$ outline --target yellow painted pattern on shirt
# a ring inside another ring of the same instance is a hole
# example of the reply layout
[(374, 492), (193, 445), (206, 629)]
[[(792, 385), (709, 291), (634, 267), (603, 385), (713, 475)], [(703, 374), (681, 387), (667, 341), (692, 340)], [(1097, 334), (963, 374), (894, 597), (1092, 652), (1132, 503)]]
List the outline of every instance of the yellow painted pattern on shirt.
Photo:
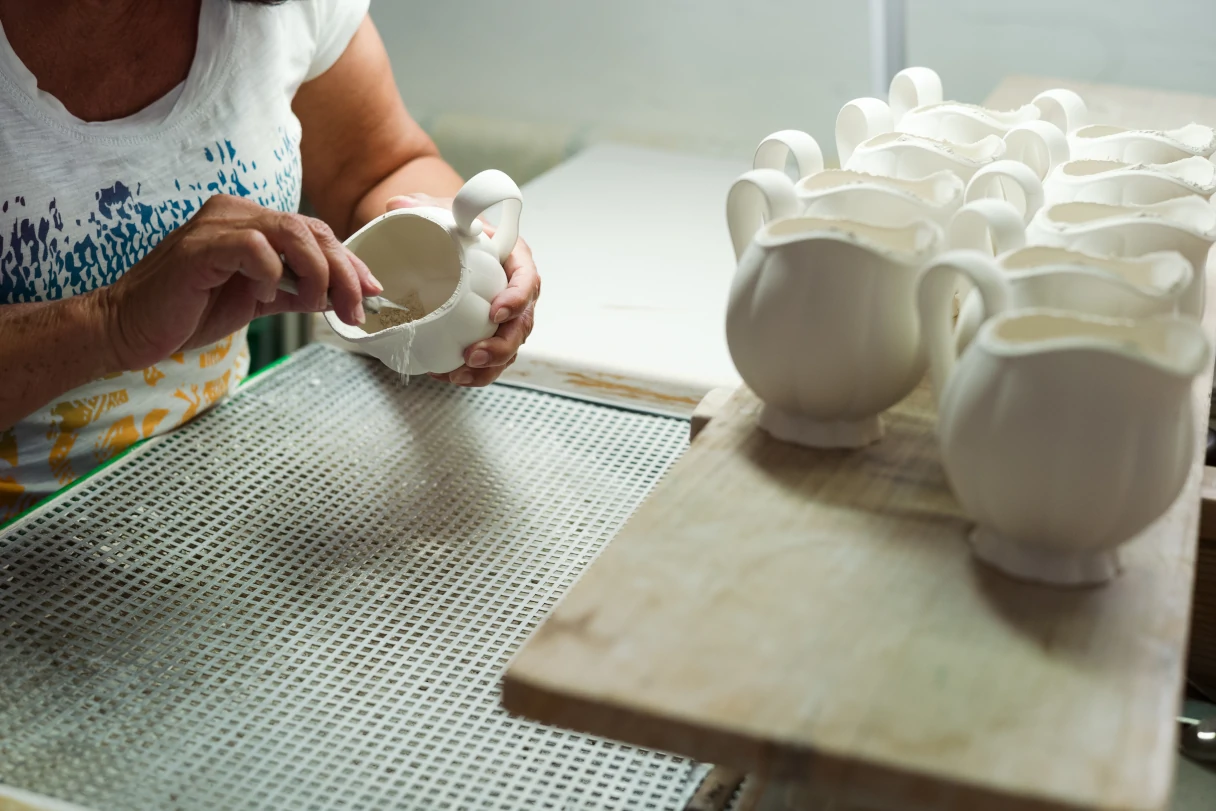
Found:
[(155, 366), (151, 366), (142, 370), (144, 381), (148, 386), (154, 387), (166, 375), (162, 371)]
[(81, 386), (0, 433), (0, 520), (10, 519), (59, 488), (68, 485), (98, 465), (107, 462), (137, 442), (192, 420), (236, 389), (248, 370), (248, 354), (243, 330), (212, 344), (198, 349), (180, 352), (160, 363)]
[(204, 382), (201, 396), (197, 384), (191, 384), (188, 392), (181, 388), (177, 389), (174, 396), (187, 402), (187, 408), (175, 427), (179, 427), (194, 418), (200, 409), (205, 409), (214, 404), (227, 393), (232, 375), (232, 370), (228, 369), (221, 377)]
[(167, 409), (154, 409), (143, 417), (140, 429), (136, 428), (135, 415), (124, 416), (110, 425), (94, 445), (94, 457), (98, 463), (104, 463), (125, 450), (141, 438), (147, 438), (153, 434), (160, 423), (169, 412)]
[(47, 436), (54, 443), (47, 459), (52, 473), (60, 485), (65, 485), (77, 478), (71, 466), (71, 453), (80, 431), (97, 420), (112, 408), (126, 403), (128, 399), (127, 391), (123, 389), (108, 394), (91, 397), (83, 401), (71, 401), (58, 403), (51, 408), (52, 420)]
[(169, 413), (169, 409), (154, 409), (144, 416), (142, 423), (142, 434), (144, 438), (150, 437), (156, 430), (160, 423)]
[(226, 339), (216, 344), (211, 348), (199, 354), (199, 360), (200, 368), (209, 368), (221, 362), (227, 355), (233, 343), (233, 335), (229, 335)]

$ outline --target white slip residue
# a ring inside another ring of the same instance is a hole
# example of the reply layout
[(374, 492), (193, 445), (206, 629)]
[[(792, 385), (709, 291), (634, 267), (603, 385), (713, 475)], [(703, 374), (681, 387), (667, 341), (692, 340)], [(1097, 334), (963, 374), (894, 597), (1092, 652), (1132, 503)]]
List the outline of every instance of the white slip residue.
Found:
[(391, 362), (391, 367), (398, 371), (399, 379), (404, 385), (408, 385), (410, 376), (409, 371), (412, 346), (416, 330), (412, 322), (401, 325), (404, 329), (400, 334), (400, 340), (390, 356)]

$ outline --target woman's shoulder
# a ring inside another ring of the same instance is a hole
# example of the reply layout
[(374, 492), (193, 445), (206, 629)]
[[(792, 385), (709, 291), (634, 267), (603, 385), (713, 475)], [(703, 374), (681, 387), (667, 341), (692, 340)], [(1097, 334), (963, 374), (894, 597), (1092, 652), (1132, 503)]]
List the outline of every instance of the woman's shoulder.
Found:
[(294, 62), (304, 68), (300, 81), (307, 81), (324, 73), (341, 56), (369, 11), (370, 0), (288, 0), (276, 4), (245, 1), (238, 3), (244, 21), (242, 27), (250, 29), (247, 33), (251, 38), (277, 50), (281, 54), (290, 50)]

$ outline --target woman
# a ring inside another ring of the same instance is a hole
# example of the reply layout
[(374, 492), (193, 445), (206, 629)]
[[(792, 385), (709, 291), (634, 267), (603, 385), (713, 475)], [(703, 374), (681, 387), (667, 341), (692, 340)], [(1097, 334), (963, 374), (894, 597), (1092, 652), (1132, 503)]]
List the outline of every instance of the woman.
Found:
[[(236, 388), (247, 372), (246, 324), (262, 314), (324, 310), (327, 293), (339, 318), (350, 324), (362, 321), (361, 297), (382, 292), (370, 271), (339, 242), (386, 209), (419, 204), (419, 195), (449, 200), (462, 182), (403, 107), (383, 45), (367, 13), (369, 0), (0, 0), (0, 520), (10, 517), (135, 442), (183, 424)], [(497, 335), (468, 349), (465, 366), (444, 377), (456, 385), (485, 386), (500, 374), (530, 332), (540, 281), (527, 246), (521, 240), (508, 263), (509, 287), (491, 304)], [(282, 255), (301, 278), (298, 296), (277, 291)], [(296, 213), (303, 192), (320, 215), (315, 220)]]

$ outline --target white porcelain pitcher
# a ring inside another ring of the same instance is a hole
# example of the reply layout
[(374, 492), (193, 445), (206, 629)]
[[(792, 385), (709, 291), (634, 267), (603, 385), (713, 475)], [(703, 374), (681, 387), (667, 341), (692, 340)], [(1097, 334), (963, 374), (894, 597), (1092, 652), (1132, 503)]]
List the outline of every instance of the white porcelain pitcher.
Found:
[[(954, 345), (960, 350), (968, 345), (984, 320), (1010, 310), (1041, 308), (1059, 309), (1114, 318), (1144, 318), (1178, 314), (1194, 273), (1189, 261), (1176, 251), (1165, 251), (1132, 258), (1104, 257), (1055, 247), (1028, 246), (994, 257), (975, 251), (948, 251), (931, 262), (924, 274), (957, 273), (967, 278), (973, 286), (964, 302), (953, 332)], [(948, 322), (921, 325), (923, 330), (950, 330)]]
[[(1193, 380), (1212, 363), (1211, 348), (1197, 321), (1175, 317), (1127, 320), (1040, 309), (1007, 311), (988, 320), (959, 359), (946, 333), (926, 334), (938, 411), (939, 444), (945, 473), (965, 513), (977, 523), (970, 538), (977, 557), (1015, 577), (1056, 584), (1097, 584), (1118, 574), (1117, 547), (1147, 527), (1176, 499), (1187, 477), (1197, 442), (1192, 401)], [(952, 272), (923, 277), (919, 293), (922, 321), (934, 324), (950, 317), (941, 300), (952, 284)]]
[(1002, 137), (990, 135), (972, 143), (962, 144), (900, 132), (853, 131), (838, 119), (837, 146), (843, 168), (870, 173), (910, 179), (920, 178), (941, 170), (953, 171), (967, 182), (983, 166), (1005, 158), (1027, 163), (1041, 179), (1053, 168), (1068, 158), (1067, 146), (1062, 132), (1046, 122), (1030, 121), (1012, 128)]
[(1196, 317), (1202, 316), (1205, 300), (1207, 259), (1211, 246), (1216, 240), (1216, 206), (1200, 197), (1190, 196), (1145, 206), (1121, 206), (1083, 202), (1060, 203), (1041, 208), (1027, 228), (1026, 236), (1029, 243), (1069, 248), (1097, 255), (1132, 257), (1163, 250), (1177, 250), (1190, 261), (1194, 270), (1191, 286), (1184, 299), (1184, 314)]
[(1163, 164), (1194, 156), (1210, 158), (1216, 150), (1216, 130), (1207, 126), (1193, 123), (1180, 128), (1169, 130), (1138, 130), (1106, 125), (1089, 125), (1069, 132), (1068, 139), (1071, 159), (1115, 160), (1129, 163), (1152, 164)]
[(1210, 198), (1216, 190), (1216, 166), (1209, 159), (1193, 156), (1165, 164), (1133, 164), (1120, 161), (1087, 159), (1068, 161), (1056, 167), (1044, 181), (1045, 201), (1050, 204), (1066, 202), (1093, 202), (1117, 205), (1149, 205), (1180, 197), (1195, 196)]
[[(488, 170), (472, 177), (454, 197), (452, 208), (426, 207), (395, 210), (375, 218), (344, 242), (349, 249), (362, 259), (385, 288), (383, 298), (411, 307), (419, 317), (408, 323), (391, 325), (392, 308), (383, 308), (379, 314), (369, 313), (363, 327), (346, 325), (331, 312), (324, 314), (331, 328), (355, 350), (369, 353), (402, 374), (449, 373), (464, 364), (463, 353), (467, 347), (494, 334), (498, 327), (490, 318), (490, 303), (508, 284), (502, 264), (516, 245), (522, 196), (516, 184), (503, 172)], [(491, 239), (484, 233), (479, 216), (502, 202), (502, 217)]]
[(774, 169), (760, 169), (743, 174), (730, 189), (727, 205), (728, 224), (739, 265), (731, 287), (726, 320), (727, 345), (740, 376), (764, 403), (759, 426), (778, 439), (816, 447), (857, 447), (877, 440), (883, 435), (879, 415), (905, 397), (924, 376), (925, 356), (920, 343), (914, 296), (917, 270), (941, 249), (942, 230), (928, 219), (895, 229), (843, 220), (797, 216), (799, 205), (788, 176)]
[[(1073, 91), (1065, 89), (1050, 89), (1039, 94), (1029, 103), (1012, 110), (998, 110), (944, 99), (941, 79), (932, 69), (918, 66), (902, 70), (894, 76), (889, 86), (887, 108), (890, 120), (889, 129), (957, 143), (972, 143), (990, 135), (1003, 136), (1013, 127), (1032, 121), (1040, 120), (1055, 125), (1063, 134), (1088, 124), (1088, 111), (1082, 98)], [(881, 109), (870, 105), (880, 117)]]
[(955, 171), (941, 170), (917, 179), (908, 179), (845, 169), (822, 169), (822, 153), (812, 136), (795, 129), (772, 133), (762, 141), (754, 156), (752, 168), (784, 170), (789, 159), (793, 159), (800, 177), (795, 189), (804, 215), (845, 218), (873, 224), (892, 226), (907, 224), (916, 219), (930, 219), (944, 227), (965, 201), (990, 197), (1018, 201), (1029, 217), (1040, 207), (1043, 197), (1042, 183), (1029, 167), (1017, 161), (999, 160), (985, 165), (965, 184)]

